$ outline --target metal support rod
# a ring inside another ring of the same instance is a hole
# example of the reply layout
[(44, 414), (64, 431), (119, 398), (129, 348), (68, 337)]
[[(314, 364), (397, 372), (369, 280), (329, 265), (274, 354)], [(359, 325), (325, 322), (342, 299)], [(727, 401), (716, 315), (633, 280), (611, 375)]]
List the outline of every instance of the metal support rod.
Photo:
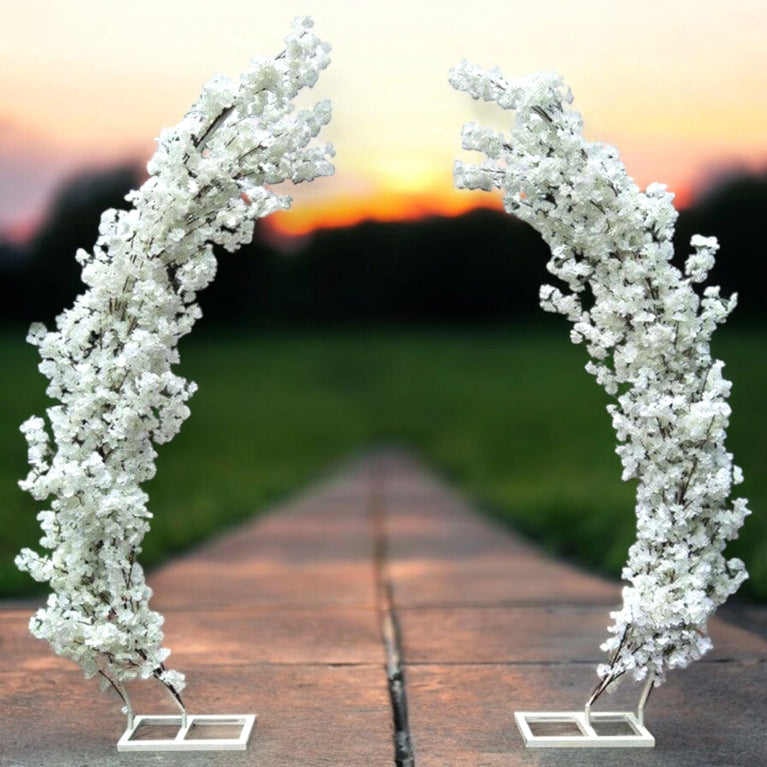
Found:
[(182, 726), (185, 730), (188, 725), (188, 716), (187, 711), (177, 692), (172, 688), (164, 683), (162, 683), (169, 695), (181, 712), (182, 722)]
[(654, 687), (655, 680), (653, 676), (648, 674), (648, 676), (643, 689), (638, 706), (637, 713), (637, 717), (640, 725), (644, 726), (644, 715), (647, 702)]
[(134, 728), (135, 715), (127, 690), (123, 682), (119, 682), (115, 686), (125, 705), (125, 711), (127, 718), (127, 728), (130, 729)]
[[(654, 687), (655, 679), (652, 675), (648, 675), (643, 688), (638, 705), (637, 712), (637, 718), (641, 725), (644, 726), (644, 714), (647, 702)], [(596, 688), (584, 706), (584, 711), (586, 724), (590, 729), (591, 725), (591, 711), (592, 705), (596, 700), (605, 690), (610, 683), (603, 680)]]
[(584, 706), (584, 710), (586, 725), (591, 729), (591, 709), (592, 705), (605, 690), (609, 685), (613, 679), (606, 677), (598, 684)]

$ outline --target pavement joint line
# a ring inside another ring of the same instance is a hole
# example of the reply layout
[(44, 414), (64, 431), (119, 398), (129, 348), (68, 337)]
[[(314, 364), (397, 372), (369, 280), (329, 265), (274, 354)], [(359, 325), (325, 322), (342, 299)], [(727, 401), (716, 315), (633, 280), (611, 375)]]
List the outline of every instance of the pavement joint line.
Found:
[(435, 667), (495, 667), (499, 666), (508, 667), (531, 666), (555, 667), (586, 666), (592, 667), (598, 664), (599, 659), (581, 660), (559, 660), (555, 661), (539, 660), (525, 660), (511, 661), (507, 660), (471, 661), (443, 661), (438, 659), (426, 661), (407, 661), (404, 665), (408, 667), (418, 667), (422, 668)]
[(397, 606), (398, 612), (453, 610), (503, 610), (523, 608), (550, 610), (572, 611), (606, 609), (616, 609), (616, 603), (595, 601), (575, 602), (566, 603), (555, 601), (550, 602), (538, 601), (512, 601), (508, 602), (498, 601), (492, 603), (474, 602), (412, 603)]
[(224, 662), (220, 663), (210, 662), (197, 663), (195, 668), (224, 668), (237, 669), (250, 666), (263, 667), (302, 668), (319, 668), (323, 669), (332, 668), (380, 668), (380, 664), (372, 662), (323, 661), (302, 661), (274, 661), (236, 662)]
[[(467, 668), (478, 667), (577, 667), (586, 666), (593, 667), (599, 662), (595, 660), (529, 660), (507, 661), (502, 660), (476, 661), (450, 661), (437, 659), (426, 661), (408, 661), (403, 664), (407, 668), (452, 667), (463, 667)], [(767, 664), (767, 659), (733, 659), (700, 660), (695, 663), (702, 665), (711, 665), (749, 668)]]
[(379, 607), (381, 636), (384, 648), (387, 678), (392, 714), (394, 733), (394, 767), (415, 767), (415, 756), (409, 726), (406, 684), (402, 651), (401, 632), (394, 606), (392, 583), (388, 571), (388, 540), (385, 516), (385, 505), (383, 491), (383, 467), (374, 462), (369, 475), (369, 505), (374, 543), (374, 563), (377, 595)]

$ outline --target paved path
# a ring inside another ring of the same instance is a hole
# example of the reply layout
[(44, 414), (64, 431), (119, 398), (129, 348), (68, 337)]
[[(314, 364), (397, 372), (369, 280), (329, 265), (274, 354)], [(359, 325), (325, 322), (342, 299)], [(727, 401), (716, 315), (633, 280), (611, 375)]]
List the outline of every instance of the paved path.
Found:
[[(264, 767), (389, 767), (397, 761), (405, 767), (490, 767), (543, 766), (756, 767), (767, 762), (767, 638), (761, 633), (715, 619), (710, 628), (717, 649), (706, 659), (675, 675), (651, 697), (647, 719), (658, 745), (652, 750), (526, 750), (513, 722), (514, 710), (579, 710), (591, 687), (610, 611), (619, 602), (619, 586), (548, 559), (522, 541), (473, 514), (465, 501), (405, 455), (383, 452), (356, 463), (272, 512), (152, 574), (153, 605), (166, 615), (166, 636), (174, 664), (188, 676), (187, 706), (194, 713), (259, 713), (248, 752), (207, 754), (118, 754), (114, 746), (125, 724), (116, 701), (25, 631), (32, 605), (0, 603), (0, 764), (4, 767), (102, 767), (142, 765)], [(174, 713), (154, 684), (134, 685), (134, 700), (140, 713)], [(635, 708), (638, 690), (627, 683), (608, 704), (609, 708)]]

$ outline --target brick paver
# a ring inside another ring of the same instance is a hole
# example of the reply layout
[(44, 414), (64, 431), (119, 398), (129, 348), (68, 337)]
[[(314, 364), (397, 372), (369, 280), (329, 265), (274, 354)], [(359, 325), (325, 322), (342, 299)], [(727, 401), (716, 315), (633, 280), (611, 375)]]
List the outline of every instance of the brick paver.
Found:
[[(598, 647), (605, 638), (610, 612), (620, 603), (620, 586), (549, 559), (513, 535), (478, 516), (458, 494), (433, 479), (426, 478), (417, 466), (394, 454), (377, 467), (388, 527), (389, 575), (392, 582), (393, 602), (401, 630), (411, 738), (418, 767), (485, 767), (550, 766), (743, 767), (766, 763), (767, 743), (767, 638), (715, 618), (710, 627), (716, 650), (689, 669), (671, 674), (667, 683), (653, 693), (647, 711), (647, 722), (657, 740), (655, 749), (605, 749), (527, 750), (513, 720), (515, 710), (580, 710), (596, 680), (595, 664), (604, 659)], [(640, 690), (628, 681), (617, 692), (600, 700), (595, 709), (635, 710)]]
[[(592, 685), (610, 611), (619, 603), (619, 586), (548, 558), (517, 537), (478, 516), (464, 499), (403, 453), (378, 453), (348, 466), (286, 504), (151, 574), (155, 607), (165, 614), (167, 643), (173, 650), (172, 662), (188, 676), (187, 706), (194, 713), (259, 713), (247, 753), (135, 755), (118, 754), (114, 746), (125, 724), (117, 702), (26, 632), (32, 604), (0, 604), (0, 764), (4, 767), (112, 767), (118, 765), (231, 765), (235, 767), (373, 767), (394, 765), (394, 723), (409, 730), (398, 739), (400, 764), (422, 767), (484, 767), (612, 765), (756, 767), (767, 753), (767, 641), (763, 631), (765, 611), (729, 612), (754, 631), (717, 619), (710, 626), (716, 649), (707, 659), (673, 675), (651, 698), (646, 719), (658, 742), (653, 750), (526, 751), (513, 723), (514, 710), (580, 709)], [(140, 713), (173, 713), (156, 685), (134, 684), (134, 701)], [(638, 690), (628, 683), (606, 704), (611, 708), (635, 708)]]
[[(222, 765), (229, 767), (308, 767), (384, 765), (392, 764), (393, 728), (380, 625), (374, 558), (375, 543), (368, 501), (369, 485), (364, 468), (358, 467), (314, 487), (300, 497), (151, 574), (149, 581), (156, 593), (151, 604), (165, 615), (166, 641), (173, 651), (170, 664), (187, 673), (186, 704), (191, 713), (258, 713), (256, 727), (247, 751), (222, 753), (118, 754), (115, 745), (126, 724), (115, 698), (100, 693), (96, 681), (85, 681), (75, 666), (52, 655), (47, 645), (32, 638), (25, 628), (32, 606), (0, 608), (0, 764), (4, 767), (110, 767), (155, 764), (183, 767)], [(140, 683), (131, 686), (137, 713), (175, 713), (158, 684)]]

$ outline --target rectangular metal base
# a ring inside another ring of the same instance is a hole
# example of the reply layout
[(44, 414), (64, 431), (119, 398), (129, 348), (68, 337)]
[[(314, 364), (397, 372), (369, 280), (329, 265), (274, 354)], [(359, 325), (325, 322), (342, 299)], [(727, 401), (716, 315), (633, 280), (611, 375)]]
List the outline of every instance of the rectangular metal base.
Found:
[[(249, 737), (254, 726), (256, 715), (194, 715), (188, 714), (185, 727), (182, 715), (156, 716), (136, 715), (132, 727), (127, 728), (117, 744), (117, 750), (122, 752), (151, 751), (193, 751), (246, 750)], [(155, 735), (165, 727), (173, 729), (167, 738), (159, 737), (141, 738), (140, 728), (151, 729)], [(234, 737), (216, 737), (216, 730), (225, 730), (239, 728), (239, 733)], [(206, 728), (214, 737), (206, 737)]]
[[(591, 712), (591, 725), (589, 725), (584, 711), (574, 712), (515, 712), (515, 720), (528, 748), (561, 748), (570, 747), (583, 748), (606, 747), (653, 747), (656, 740), (632, 712)], [(621, 730), (617, 734), (610, 731)]]

